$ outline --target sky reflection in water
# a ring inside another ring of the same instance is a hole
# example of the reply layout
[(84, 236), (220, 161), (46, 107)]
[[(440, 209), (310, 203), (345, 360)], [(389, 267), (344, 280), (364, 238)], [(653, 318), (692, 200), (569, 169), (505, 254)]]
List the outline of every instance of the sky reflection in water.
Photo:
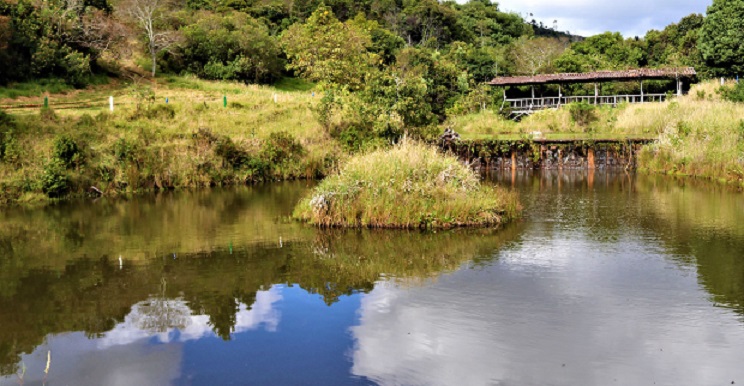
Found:
[[(77, 230), (103, 225), (112, 235), (125, 229), (123, 240), (131, 255), (157, 256), (157, 251), (180, 246), (177, 259), (142, 258), (110, 273), (109, 263), (80, 263), (81, 256), (116, 255), (116, 245), (77, 243), (43, 244), (44, 251), (55, 251), (53, 260), (33, 253), (18, 236), (3, 264), (13, 275), (44, 282), (34, 285), (58, 294), (75, 267), (74, 288), (96, 276), (95, 297), (84, 297), (79, 310), (99, 309), (90, 314), (61, 314), (89, 332), (70, 330), (24, 308), (34, 287), (21, 280), (0, 292), (0, 313), (15, 315), (4, 323), (16, 329), (0, 335), (34, 351), (14, 363), (14, 372), (26, 365), (25, 384), (41, 384), (48, 351), (53, 352), (48, 384), (104, 385), (219, 384), (553, 385), (634, 384), (705, 385), (744, 383), (744, 253), (744, 206), (741, 195), (713, 187), (690, 186), (659, 178), (555, 173), (542, 175), (500, 176), (497, 182), (519, 188), (527, 210), (524, 220), (498, 232), (450, 233), (441, 234), (349, 232), (328, 235), (280, 220), (306, 187), (289, 185), (221, 192), (213, 196), (184, 194), (158, 203), (129, 202), (113, 212), (131, 216), (131, 204), (141, 210), (138, 218), (91, 217), (76, 224)], [(137, 301), (120, 303), (125, 312), (100, 310), (103, 303), (117, 303), (123, 283), (133, 283), (127, 296)], [(8, 214), (3, 221), (57, 221), (49, 213)], [(15, 384), (18, 379), (5, 369), (0, 385)], [(102, 320), (114, 320), (110, 327), (93, 332)], [(142, 235), (128, 224), (145, 221)], [(202, 220), (193, 225), (190, 218), (196, 211)], [(45, 235), (45, 239), (65, 241), (65, 237)], [(179, 232), (187, 236), (181, 242), (172, 238)], [(10, 265), (20, 257), (27, 266)], [(3, 341), (4, 357), (12, 354)], [(280, 236), (288, 243), (275, 245)]]

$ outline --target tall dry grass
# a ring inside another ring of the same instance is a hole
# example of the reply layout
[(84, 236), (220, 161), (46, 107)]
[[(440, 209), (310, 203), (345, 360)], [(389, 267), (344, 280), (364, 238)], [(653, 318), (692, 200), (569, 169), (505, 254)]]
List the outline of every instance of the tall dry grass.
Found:
[(650, 104), (634, 106), (618, 116), (616, 125), (619, 130), (629, 131), (642, 129), (649, 130), (658, 135), (658, 142), (645, 147), (639, 156), (639, 164), (642, 169), (654, 172), (685, 175), (706, 178), (724, 182), (744, 185), (744, 104), (721, 100), (715, 91), (718, 86), (713, 82), (708, 82), (694, 86), (689, 95), (663, 104)]
[(435, 148), (408, 140), (404, 140), (399, 144), (389, 149), (375, 151), (351, 158), (339, 172), (326, 178), (311, 194), (299, 203), (294, 212), (296, 218), (324, 227), (416, 228), (421, 227), (444, 228), (448, 227), (496, 225), (510, 220), (518, 214), (519, 205), (515, 194), (500, 188), (482, 186), (478, 176), (454, 157), (439, 153)]

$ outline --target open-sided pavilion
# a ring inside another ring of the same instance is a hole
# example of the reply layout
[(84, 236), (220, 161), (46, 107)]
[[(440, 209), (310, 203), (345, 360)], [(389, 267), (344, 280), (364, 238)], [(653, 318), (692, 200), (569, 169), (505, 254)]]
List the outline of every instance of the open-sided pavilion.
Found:
[[(507, 103), (513, 114), (518, 116), (532, 113), (543, 109), (556, 108), (569, 103), (582, 102), (598, 105), (609, 105), (616, 106), (620, 103), (634, 103), (661, 102), (666, 100), (667, 94), (654, 94), (644, 93), (643, 82), (647, 80), (676, 80), (676, 95), (682, 95), (684, 82), (692, 82), (696, 77), (696, 70), (691, 67), (684, 68), (658, 69), (638, 69), (618, 71), (601, 71), (586, 73), (575, 73), (543, 74), (528, 76), (497, 77), (487, 84), (504, 88), (504, 107)], [(599, 84), (610, 82), (628, 82), (635, 81), (640, 82), (640, 94), (630, 94), (603, 96), (599, 95)], [(594, 83), (594, 96), (564, 96), (561, 91), (564, 85)], [(507, 88), (517, 86), (531, 86), (532, 94), (530, 98), (507, 98)], [(558, 96), (535, 97), (535, 89), (536, 85), (558, 85)]]

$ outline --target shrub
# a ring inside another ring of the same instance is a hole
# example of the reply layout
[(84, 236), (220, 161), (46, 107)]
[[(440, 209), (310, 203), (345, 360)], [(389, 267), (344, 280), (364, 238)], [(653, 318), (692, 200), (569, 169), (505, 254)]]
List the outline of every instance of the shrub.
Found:
[(12, 117), (8, 114), (1, 110), (0, 111), (0, 161), (4, 158), (5, 153), (6, 143), (10, 141), (11, 137), (11, 130), (15, 127), (15, 123)]
[(157, 106), (150, 108), (143, 113), (143, 116), (148, 119), (152, 119), (171, 120), (175, 117), (176, 113), (173, 107), (169, 105), (157, 105)]
[(571, 118), (574, 122), (580, 126), (585, 127), (598, 120), (597, 112), (596, 111), (596, 107), (588, 103), (584, 102), (570, 104), (569, 109), (570, 114)]
[(113, 147), (113, 152), (116, 160), (119, 162), (124, 164), (129, 163), (137, 163), (139, 160), (139, 152), (140, 150), (138, 145), (136, 142), (130, 141), (125, 138), (119, 138), (114, 142)]
[(41, 120), (48, 122), (56, 122), (58, 121), (58, 117), (53, 109), (48, 107), (46, 108), (43, 107), (40, 111), (40, 116)]
[(215, 154), (223, 159), (223, 165), (227, 166), (228, 165), (234, 168), (239, 168), (247, 164), (249, 158), (247, 153), (242, 149), (240, 149), (228, 136), (221, 136), (216, 140), (214, 150)]
[(740, 103), (744, 103), (744, 82), (739, 82), (733, 87), (720, 87), (719, 91), (723, 99), (734, 102)]
[(293, 135), (285, 131), (272, 133), (267, 141), (263, 144), (261, 152), (261, 158), (269, 162), (277, 164), (287, 161), (296, 160), (304, 155), (305, 151), (301, 144), (296, 139)]
[(90, 127), (95, 125), (95, 119), (90, 115), (86, 113), (81, 116), (80, 117), (76, 123), (80, 126), (86, 127)]
[(40, 181), (42, 190), (49, 198), (56, 198), (63, 197), (70, 189), (70, 180), (66, 173), (65, 166), (62, 160), (55, 158), (51, 158), (44, 166), (43, 172)]
[(52, 150), (53, 157), (61, 161), (66, 168), (81, 164), (83, 160), (83, 156), (80, 148), (73, 138), (66, 134), (62, 134), (55, 139), (53, 146), (53, 152)]

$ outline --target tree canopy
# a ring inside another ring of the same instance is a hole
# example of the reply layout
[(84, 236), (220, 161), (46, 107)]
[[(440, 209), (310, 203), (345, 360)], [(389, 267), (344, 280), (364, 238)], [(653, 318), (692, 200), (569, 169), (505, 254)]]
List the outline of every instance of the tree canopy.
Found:
[(717, 75), (731, 75), (744, 73), (744, 27), (744, 0), (713, 0), (713, 4), (707, 9), (707, 15), (702, 24), (699, 37), (699, 49), (706, 64), (710, 67), (712, 72)]

